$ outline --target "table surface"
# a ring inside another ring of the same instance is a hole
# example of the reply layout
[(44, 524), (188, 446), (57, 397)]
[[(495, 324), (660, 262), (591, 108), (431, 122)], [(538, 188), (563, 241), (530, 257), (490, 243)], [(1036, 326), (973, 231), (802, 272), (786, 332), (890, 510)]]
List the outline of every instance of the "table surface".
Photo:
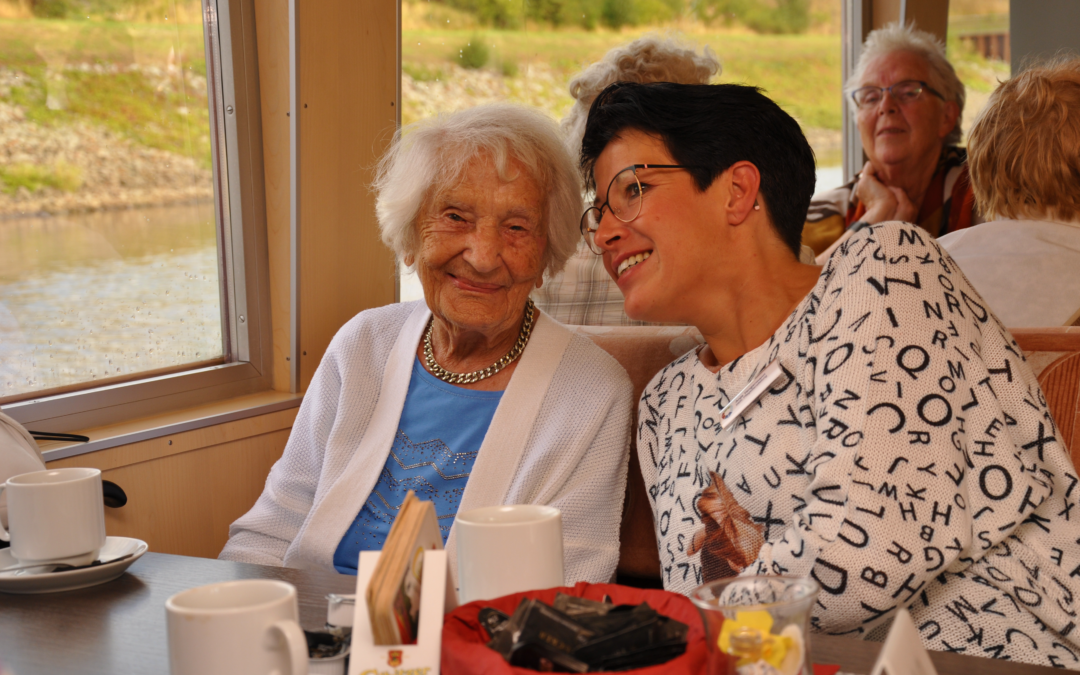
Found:
[[(355, 577), (320, 571), (307, 571), (163, 554), (147, 553), (118, 579), (98, 586), (74, 591), (34, 595), (0, 594), (0, 662), (17, 675), (54, 675), (60, 673), (77, 673), (81, 675), (165, 675), (168, 670), (165, 600), (180, 590), (210, 583), (238, 579), (263, 578), (287, 580), (298, 588), (301, 623), (307, 630), (320, 629), (325, 624), (328, 593), (354, 593)], [(815, 635), (810, 639), (815, 662), (839, 664), (843, 672), (869, 674), (881, 645), (842, 637)], [(955, 654), (930, 652), (939, 675), (958, 675), (976, 672), (985, 675), (1047, 675), (1053, 669)]]

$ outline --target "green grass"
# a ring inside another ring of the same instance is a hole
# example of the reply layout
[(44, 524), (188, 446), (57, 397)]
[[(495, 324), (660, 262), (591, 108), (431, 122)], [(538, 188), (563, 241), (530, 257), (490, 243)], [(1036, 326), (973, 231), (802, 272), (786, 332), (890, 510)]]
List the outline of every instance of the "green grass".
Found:
[(25, 164), (19, 164), (11, 166), (0, 167), (0, 191), (10, 195), (16, 193), (21, 186), (32, 193), (46, 187), (50, 187), (67, 192), (76, 192), (82, 184), (82, 171), (76, 166), (61, 161), (52, 166), (45, 166)]
[(415, 81), (422, 82), (431, 82), (445, 78), (445, 74), (443, 69), (438, 67), (430, 67), (424, 64), (410, 63), (402, 63), (402, 71)]
[[(709, 45), (723, 65), (722, 75), (715, 81), (751, 84), (760, 87), (806, 127), (840, 130), (842, 126), (841, 44), (839, 35), (762, 35), (732, 32), (706, 31), (687, 34), (686, 40), (699, 46)], [(458, 60), (458, 47), (473, 36), (480, 36), (491, 51), (491, 63), (518, 63), (520, 74), (517, 78), (527, 83), (529, 64), (543, 64), (552, 68), (567, 81), (584, 67), (600, 58), (611, 48), (629, 41), (647, 32), (641, 29), (636, 31), (532, 30), (510, 31), (482, 30), (407, 30), (402, 33), (402, 58), (406, 72), (421, 69), (435, 70)], [(988, 92), (1009, 75), (1008, 64), (983, 59), (952, 39), (949, 46), (950, 56), (962, 81), (973, 91)], [(560, 108), (547, 111), (557, 118), (562, 118), (571, 100), (562, 92), (556, 103)]]
[[(152, 78), (143, 72), (96, 73), (69, 69), (80, 64), (155, 67), (163, 70), (170, 63), (205, 78), (202, 26), (56, 20), (0, 20), (0, 65), (19, 70), (26, 75), (25, 84), (11, 89), (10, 101), (25, 108), (28, 119), (46, 127), (60, 127), (83, 121), (104, 127), (141, 145), (193, 157), (208, 169), (211, 164), (208, 109), (205, 89), (198, 92), (175, 75)], [(47, 75), (50, 65), (66, 64), (68, 68), (61, 71), (67, 105), (58, 111), (47, 107)]]
[[(713, 48), (723, 65), (723, 73), (717, 81), (749, 83), (761, 87), (805, 125), (835, 129), (841, 126), (839, 103), (841, 58), (839, 37), (820, 35), (785, 36), (766, 36), (713, 32), (689, 35), (687, 40)], [(478, 34), (490, 49), (493, 63), (517, 63), (522, 77), (528, 78), (528, 64), (540, 63), (550, 66), (568, 79), (584, 67), (603, 56), (609, 49), (637, 37), (647, 31), (601, 32), (540, 30), (532, 31), (454, 31), (416, 30), (403, 32), (402, 57), (406, 70), (422, 68), (434, 69), (457, 60), (459, 46)], [(566, 111), (554, 111), (558, 117)]]
[[(70, 70), (72, 64), (136, 65), (164, 67), (170, 59), (188, 72), (206, 76), (201, 24), (145, 23), (88, 20), (0, 19), (0, 66), (17, 69), (29, 76), (27, 85), (12, 87), (9, 102), (23, 106), (30, 120), (47, 127), (58, 127), (82, 121), (106, 127), (139, 144), (197, 158), (205, 167), (210, 165), (209, 121), (205, 91), (184, 91), (176, 80), (169, 86), (141, 72), (106, 74)], [(646, 29), (620, 31), (540, 30), (498, 31), (469, 28), (460, 30), (407, 30), (402, 33), (403, 70), (417, 81), (430, 82), (451, 75), (450, 63), (460, 63), (461, 48), (470, 41), (480, 42), (491, 54), (486, 67), (504, 76), (511, 96), (544, 106), (552, 116), (560, 119), (572, 103), (562, 84), (556, 90), (537, 94), (531, 91), (530, 66), (538, 63), (553, 69), (562, 83), (613, 48), (645, 33)], [(724, 66), (718, 82), (736, 82), (757, 85), (807, 127), (841, 129), (841, 51), (839, 35), (761, 35), (716, 30), (691, 33), (686, 41), (712, 47)], [(952, 40), (949, 53), (962, 79), (972, 91), (987, 92), (1008, 75), (1008, 65), (985, 61)], [(61, 111), (47, 108), (46, 72), (68, 64), (63, 73), (67, 107)], [(39, 180), (30, 175), (7, 185)]]
[(158, 63), (163, 65), (169, 57), (170, 51), (201, 73), (205, 71), (203, 33), (201, 24), (142, 23), (128, 23), (105, 21), (42, 19), (0, 19), (0, 64), (12, 67), (22, 67), (45, 64), (44, 54), (61, 54), (67, 63), (105, 63), (125, 65), (136, 63)]

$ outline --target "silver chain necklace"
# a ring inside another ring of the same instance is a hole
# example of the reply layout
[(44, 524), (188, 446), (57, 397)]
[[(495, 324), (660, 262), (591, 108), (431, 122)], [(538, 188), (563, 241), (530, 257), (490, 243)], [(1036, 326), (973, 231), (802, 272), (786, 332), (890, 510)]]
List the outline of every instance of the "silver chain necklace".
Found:
[(425, 363), (430, 372), (440, 379), (451, 384), (471, 384), (495, 375), (517, 359), (523, 351), (529, 340), (533, 326), (534, 304), (532, 300), (528, 299), (526, 305), (524, 318), (518, 338), (511, 350), (496, 362), (486, 368), (468, 373), (455, 373), (445, 369), (437, 363), (434, 357), (432, 344), (433, 322), (434, 317), (430, 319), (424, 338), (424, 349)]

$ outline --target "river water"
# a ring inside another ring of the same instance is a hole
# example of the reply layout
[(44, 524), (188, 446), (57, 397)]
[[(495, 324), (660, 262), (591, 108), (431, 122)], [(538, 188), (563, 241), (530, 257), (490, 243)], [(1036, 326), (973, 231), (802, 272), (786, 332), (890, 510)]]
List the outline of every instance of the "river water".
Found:
[(0, 220), (0, 398), (50, 388), (120, 376), (215, 358), (223, 354), (217, 248), (212, 202), (195, 204), (37, 218)]

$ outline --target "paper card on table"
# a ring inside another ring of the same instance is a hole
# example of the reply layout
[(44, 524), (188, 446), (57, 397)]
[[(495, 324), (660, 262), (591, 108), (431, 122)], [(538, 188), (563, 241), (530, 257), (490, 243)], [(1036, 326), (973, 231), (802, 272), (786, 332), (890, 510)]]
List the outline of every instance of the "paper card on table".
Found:
[[(441, 640), (445, 603), (452, 592), (445, 550), (426, 550), (423, 555), (422, 592), (420, 599), (419, 625), (416, 632), (416, 644), (379, 645), (375, 643), (369, 614), (361, 601), (356, 603), (353, 624), (349, 675), (361, 675), (401, 673), (424, 673), (428, 675), (438, 675), (440, 667)], [(383, 553), (378, 551), (361, 551), (358, 562), (357, 589), (361, 593), (367, 586)]]
[(923, 647), (919, 633), (907, 609), (900, 609), (894, 620), (891, 628), (873, 669), (870, 675), (938, 675), (926, 649)]
[(443, 544), (433, 503), (416, 499), (410, 490), (391, 529), (374, 574), (366, 590), (365, 596), (376, 645), (394, 645), (415, 644), (419, 617), (424, 551), (442, 550)]

